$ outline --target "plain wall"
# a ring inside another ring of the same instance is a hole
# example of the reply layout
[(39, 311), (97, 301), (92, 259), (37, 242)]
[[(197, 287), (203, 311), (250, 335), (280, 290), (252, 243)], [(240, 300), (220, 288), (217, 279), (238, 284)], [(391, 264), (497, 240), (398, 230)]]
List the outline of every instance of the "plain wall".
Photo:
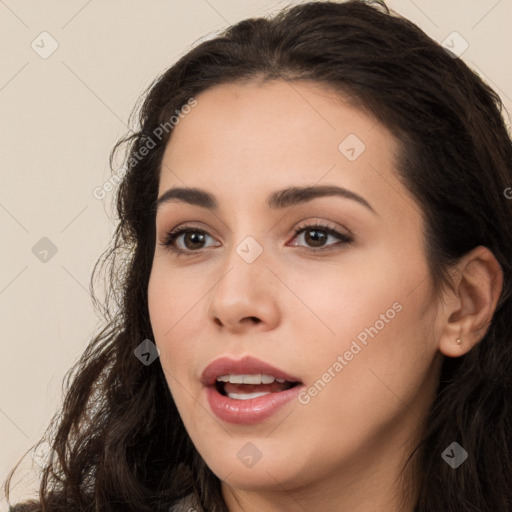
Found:
[[(61, 386), (65, 372), (75, 363), (100, 324), (89, 294), (89, 283), (94, 263), (106, 247), (116, 223), (110, 205), (115, 192), (106, 190), (104, 199), (96, 199), (93, 191), (112, 179), (107, 160), (112, 146), (125, 131), (128, 116), (142, 91), (201, 37), (246, 17), (261, 16), (290, 2), (263, 0), (212, 0), (94, 1), (88, 0), (32, 2), (7, 0), (0, 2), (0, 170), (0, 221), (2, 240), (0, 271), (1, 356), (0, 361), (0, 478), (3, 482), (8, 472), (28, 448), (38, 441), (61, 402)], [(508, 0), (388, 0), (388, 5), (420, 26), (440, 43), (456, 30), (470, 45), (460, 57), (495, 89), (512, 114), (512, 74), (510, 63), (512, 44), (512, 2)], [(17, 474), (13, 502), (35, 488), (35, 480), (29, 471), (32, 461), (30, 453)], [(53, 39), (59, 44), (57, 50), (49, 56)], [(7, 510), (5, 500), (0, 501), (0, 510)]]

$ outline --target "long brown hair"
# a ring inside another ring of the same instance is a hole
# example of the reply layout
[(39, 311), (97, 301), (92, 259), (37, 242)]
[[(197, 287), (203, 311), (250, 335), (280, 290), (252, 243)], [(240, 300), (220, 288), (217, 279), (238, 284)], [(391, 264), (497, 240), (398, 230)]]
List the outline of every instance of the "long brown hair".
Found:
[[(311, 80), (330, 86), (382, 122), (400, 141), (398, 175), (415, 197), (426, 217), (427, 258), (436, 287), (449, 285), (447, 267), (477, 245), (485, 245), (496, 255), (504, 273), (503, 291), (487, 335), (470, 351), (460, 358), (446, 358), (425, 436), (417, 448), (421, 454), (420, 493), (416, 512), (508, 512), (512, 510), (512, 204), (505, 192), (512, 184), (512, 143), (502, 116), (502, 104), (498, 95), (460, 60), (441, 47), (411, 22), (389, 11), (383, 2), (352, 1), (341, 3), (325, 1), (291, 6), (271, 18), (247, 19), (195, 47), (151, 84), (141, 105), (135, 132), (116, 143), (110, 162), (122, 146), (128, 150), (116, 204), (119, 222), (110, 247), (98, 261), (92, 277), (106, 265), (107, 297), (106, 327), (94, 337), (78, 363), (68, 372), (64, 404), (45, 434), (52, 449), (42, 476), (39, 499), (15, 506), (11, 511), (163, 511), (190, 493), (207, 512), (227, 511), (220, 490), (220, 482), (197, 453), (185, 429), (169, 391), (159, 359), (147, 367), (134, 356), (134, 350), (144, 339), (154, 339), (149, 319), (147, 291), (155, 244), (155, 207), (163, 152), (173, 129), (156, 137), (154, 133), (191, 99), (216, 84), (255, 79)], [(465, 463), (454, 471), (440, 455), (455, 440), (470, 454)], [(151, 139), (155, 145), (142, 159)], [(7, 494), (12, 471), (5, 486)]]

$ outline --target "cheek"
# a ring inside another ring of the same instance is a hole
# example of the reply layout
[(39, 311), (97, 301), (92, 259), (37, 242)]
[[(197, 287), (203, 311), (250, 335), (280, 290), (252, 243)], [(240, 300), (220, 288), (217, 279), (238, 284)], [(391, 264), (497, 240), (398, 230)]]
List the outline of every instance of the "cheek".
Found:
[[(186, 285), (176, 272), (170, 273), (164, 265), (154, 264), (148, 286), (148, 305), (150, 321), (156, 344), (160, 351), (161, 363), (168, 379), (170, 375), (184, 377), (184, 370), (190, 366), (182, 363), (193, 357), (193, 340), (199, 338), (196, 333), (201, 329), (197, 319), (192, 320), (201, 295), (196, 287)], [(186, 339), (186, 343), (179, 342)], [(173, 382), (169, 382), (170, 387)]]
[(387, 269), (383, 257), (364, 258), (357, 255), (352, 258), (345, 258), (342, 264), (318, 266), (314, 269), (295, 270), (286, 277), (286, 282), (293, 283), (293, 294), (289, 292), (286, 310), (300, 325), (300, 343), (311, 343), (317, 350), (319, 341), (325, 349), (330, 346), (338, 352), (350, 349), (350, 341), (358, 337), (363, 344), (371, 335), (367, 329), (373, 333), (388, 329), (389, 323), (394, 323), (400, 314), (397, 310), (404, 309), (400, 305), (404, 298), (407, 287), (402, 275), (395, 271), (397, 266), (396, 259)]
[[(307, 282), (303, 282), (297, 293), (307, 298), (319, 318), (315, 318), (310, 313), (308, 322), (304, 320), (297, 329), (300, 333), (300, 352), (307, 355), (308, 366), (305, 373), (312, 388), (305, 401), (310, 400), (312, 406), (327, 410), (337, 421), (346, 422), (347, 412), (367, 415), (376, 419), (388, 416), (400, 400), (411, 400), (420, 390), (422, 381), (426, 379), (436, 353), (435, 300), (428, 276), (428, 269), (421, 258), (408, 257), (400, 262), (400, 255), (381, 252), (374, 258), (351, 265), (316, 280), (316, 286), (308, 293)], [(339, 408), (327, 406), (341, 401), (345, 405)]]
[(366, 301), (354, 301), (344, 312), (333, 318), (332, 327), (338, 334), (323, 338), (322, 344), (308, 343), (303, 351), (307, 352), (309, 361), (308, 382), (310, 386), (303, 397), (303, 403), (308, 402), (307, 407), (311, 407), (310, 418), (319, 414), (331, 419), (333, 426), (346, 427), (346, 431), (359, 435), (353, 427), (364, 421), (368, 431), (376, 430), (400, 413), (405, 404), (412, 404), (425, 398), (431, 390), (423, 387), (426, 382), (434, 382), (434, 375), (431, 371), (437, 348), (434, 324), (435, 311), (430, 289), (426, 286), (420, 287), (411, 294), (406, 283), (380, 290), (372, 289), (372, 294), (365, 294)]
[(191, 325), (186, 319), (194, 314), (194, 307), (199, 302), (202, 295), (197, 279), (193, 283), (186, 272), (178, 272), (165, 263), (164, 255), (161, 260), (155, 259), (148, 285), (148, 305), (151, 323), (155, 337), (160, 338), (164, 336), (170, 339), (176, 331)]

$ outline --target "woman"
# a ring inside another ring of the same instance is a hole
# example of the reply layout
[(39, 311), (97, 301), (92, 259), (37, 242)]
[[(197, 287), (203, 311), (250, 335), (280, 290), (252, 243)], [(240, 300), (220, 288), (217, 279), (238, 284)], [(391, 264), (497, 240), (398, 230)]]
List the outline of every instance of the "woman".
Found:
[(140, 130), (116, 144), (128, 143), (127, 171), (118, 191), (119, 226), (109, 254), (111, 290), (120, 292), (120, 311), (84, 353), (55, 428), (52, 457), (44, 471), (39, 501), (16, 505), (11, 511), (131, 510), (278, 511), (512, 511), (511, 302), (512, 204), (505, 193), (512, 183), (512, 144), (502, 118), (500, 98), (459, 59), (433, 41), (411, 22), (389, 13), (383, 2), (307, 3), (284, 10), (274, 18), (245, 20), (192, 50), (152, 84), (140, 112)]

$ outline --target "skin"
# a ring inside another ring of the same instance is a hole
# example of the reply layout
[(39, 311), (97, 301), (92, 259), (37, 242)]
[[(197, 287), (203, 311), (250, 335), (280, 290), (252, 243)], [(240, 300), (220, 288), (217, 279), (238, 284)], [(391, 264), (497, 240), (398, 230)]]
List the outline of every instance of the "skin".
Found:
[[(412, 462), (404, 480), (399, 472), (419, 437), (435, 393), (443, 358), (463, 355), (483, 336), (501, 290), (500, 268), (491, 252), (481, 246), (467, 255), (451, 271), (454, 287), (435, 294), (426, 261), (422, 214), (418, 204), (397, 178), (394, 159), (400, 145), (383, 125), (318, 83), (274, 81), (216, 86), (197, 96), (198, 105), (174, 128), (163, 159), (158, 196), (173, 186), (199, 187), (217, 196), (218, 212), (179, 202), (161, 204), (156, 217), (157, 241), (148, 292), (150, 318), (166, 379), (189, 435), (206, 463), (222, 481), (222, 492), (230, 511), (411, 511), (418, 492), (413, 482), (418, 467)], [(364, 329), (374, 325), (397, 301), (402, 308), (361, 349), (306, 405), (294, 400), (264, 422), (251, 425), (226, 424), (212, 414), (199, 378), (206, 365), (221, 356), (255, 356), (301, 379), (307, 390), (327, 372)], [(352, 199), (330, 196), (273, 212), (265, 206), (265, 198), (274, 190), (292, 186), (341, 185), (365, 198), (375, 212)], [(185, 234), (174, 243), (191, 255), (177, 256), (161, 245), (168, 231), (185, 224), (208, 233), (203, 243), (185, 245)], [(315, 242), (305, 231), (295, 237), (294, 228), (320, 222), (354, 237), (353, 243), (344, 244), (330, 234), (320, 246), (331, 249), (314, 254)], [(350, 134), (356, 134), (367, 148), (352, 162), (337, 147)], [(264, 252), (249, 264), (235, 250), (248, 235), (254, 238)], [(236, 455), (248, 441), (261, 452), (261, 460), (247, 468)]]

